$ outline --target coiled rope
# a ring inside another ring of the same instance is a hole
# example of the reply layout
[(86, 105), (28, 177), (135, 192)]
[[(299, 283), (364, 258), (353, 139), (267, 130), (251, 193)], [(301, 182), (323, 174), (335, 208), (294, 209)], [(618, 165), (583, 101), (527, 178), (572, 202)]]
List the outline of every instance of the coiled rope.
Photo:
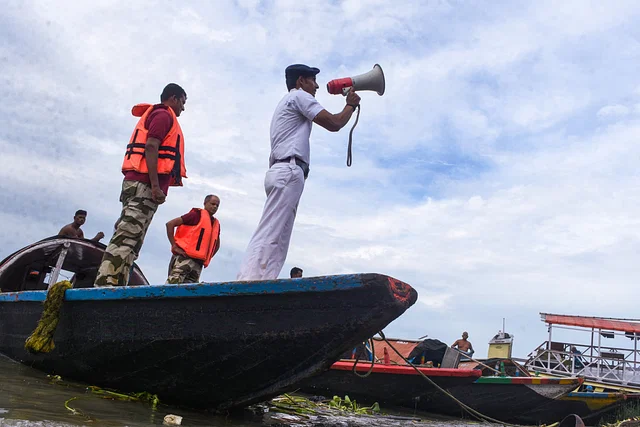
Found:
[[(367, 373), (363, 375), (359, 374), (357, 371), (357, 364), (359, 360), (359, 355), (357, 355), (354, 364), (352, 368), (352, 372), (357, 376), (363, 378), (365, 378), (369, 376), (372, 372), (376, 361), (374, 347), (374, 341), (371, 337), (368, 341), (370, 345), (371, 359), (371, 364), (369, 369)], [(366, 351), (366, 340), (363, 344)]]
[(25, 342), (25, 349), (31, 353), (50, 353), (55, 347), (53, 337), (55, 333), (59, 319), (59, 314), (63, 303), (66, 290), (72, 288), (71, 282), (65, 280), (58, 282), (50, 287), (47, 294), (42, 315), (35, 329)]

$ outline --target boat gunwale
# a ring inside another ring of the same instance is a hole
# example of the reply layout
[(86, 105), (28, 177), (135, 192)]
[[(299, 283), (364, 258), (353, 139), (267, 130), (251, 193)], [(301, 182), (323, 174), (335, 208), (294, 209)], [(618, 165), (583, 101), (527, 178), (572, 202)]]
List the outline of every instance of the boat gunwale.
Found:
[[(241, 282), (236, 281), (188, 284), (171, 284), (128, 286), (69, 289), (65, 293), (65, 301), (96, 301), (146, 299), (229, 297), (237, 296), (287, 294), (294, 293), (321, 293), (335, 291), (342, 291), (379, 286), (387, 287), (389, 276), (373, 273), (338, 275), (278, 280)], [(39, 291), (24, 291), (0, 293), (0, 302), (44, 302), (48, 291)], [(363, 280), (364, 276), (379, 276), (379, 281)]]
[[(462, 370), (454, 368), (436, 368), (416, 367), (404, 365), (387, 365), (378, 363), (374, 363), (372, 368), (370, 362), (358, 362), (356, 366), (356, 372), (367, 372), (372, 369), (372, 373), (407, 375), (412, 375), (416, 376), (420, 375), (416, 370), (418, 370), (427, 376), (434, 377), (468, 377), (479, 378), (482, 374), (481, 370)], [(354, 365), (354, 361), (342, 360), (334, 363), (331, 367), (332, 370), (345, 371), (353, 370)]]

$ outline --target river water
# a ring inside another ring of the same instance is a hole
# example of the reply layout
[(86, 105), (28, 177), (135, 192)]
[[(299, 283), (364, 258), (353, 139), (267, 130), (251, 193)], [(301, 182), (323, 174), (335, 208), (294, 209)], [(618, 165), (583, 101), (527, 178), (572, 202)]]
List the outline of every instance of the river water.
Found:
[(164, 417), (168, 414), (183, 416), (182, 426), (241, 427), (270, 426), (274, 427), (295, 426), (387, 426), (398, 427), (422, 425), (435, 426), (481, 426), (477, 423), (466, 423), (456, 420), (444, 420), (422, 415), (394, 413), (397, 416), (419, 418), (420, 422), (395, 419), (374, 420), (364, 417), (345, 419), (340, 417), (301, 421), (281, 414), (263, 414), (260, 407), (232, 417), (217, 416), (201, 412), (193, 412), (160, 404), (155, 410), (147, 403), (107, 399), (88, 390), (86, 385), (53, 379), (43, 373), (0, 356), (0, 426), (31, 427), (102, 426), (126, 426), (135, 427), (163, 425)]

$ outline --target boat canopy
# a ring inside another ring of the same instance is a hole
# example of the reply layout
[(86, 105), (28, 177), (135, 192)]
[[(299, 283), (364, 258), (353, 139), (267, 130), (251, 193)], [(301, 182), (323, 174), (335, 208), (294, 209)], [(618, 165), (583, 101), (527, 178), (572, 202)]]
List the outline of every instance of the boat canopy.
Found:
[[(69, 279), (75, 288), (81, 288), (92, 287), (106, 247), (104, 244), (85, 239), (54, 236), (34, 243), (23, 248), (6, 257), (0, 264), (0, 292), (11, 292), (41, 290), (45, 290), (59, 279)], [(130, 275), (129, 286), (149, 284), (139, 267), (134, 263)]]
[(640, 320), (596, 317), (580, 316), (556, 314), (541, 313), (542, 320), (549, 325), (560, 325), (581, 327), (600, 330), (626, 332), (632, 334), (640, 334)]

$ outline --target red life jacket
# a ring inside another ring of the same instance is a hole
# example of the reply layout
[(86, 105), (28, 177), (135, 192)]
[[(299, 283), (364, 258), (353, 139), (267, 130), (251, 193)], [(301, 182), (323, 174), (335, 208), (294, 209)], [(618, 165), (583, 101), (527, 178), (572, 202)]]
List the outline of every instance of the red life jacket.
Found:
[(203, 261), (203, 264), (206, 269), (213, 256), (219, 242), (220, 230), (220, 225), (218, 220), (214, 218), (212, 223), (210, 213), (203, 209), (193, 208), (200, 211), (200, 219), (197, 225), (193, 226), (183, 224), (177, 227), (175, 234), (175, 242), (179, 247), (183, 249), (190, 258)]
[[(170, 108), (165, 109), (171, 114), (173, 121), (173, 125), (161, 143), (158, 150), (158, 156), (157, 173), (171, 175), (170, 186), (182, 186), (182, 178), (186, 178), (186, 170), (184, 160), (184, 139), (182, 131), (174, 111)], [(132, 109), (132, 115), (140, 118), (129, 141), (122, 166), (122, 172), (133, 171), (141, 173), (148, 173), (148, 168), (145, 156), (145, 147), (148, 135), (148, 129), (145, 128), (145, 123), (154, 106), (150, 104), (137, 104)]]

